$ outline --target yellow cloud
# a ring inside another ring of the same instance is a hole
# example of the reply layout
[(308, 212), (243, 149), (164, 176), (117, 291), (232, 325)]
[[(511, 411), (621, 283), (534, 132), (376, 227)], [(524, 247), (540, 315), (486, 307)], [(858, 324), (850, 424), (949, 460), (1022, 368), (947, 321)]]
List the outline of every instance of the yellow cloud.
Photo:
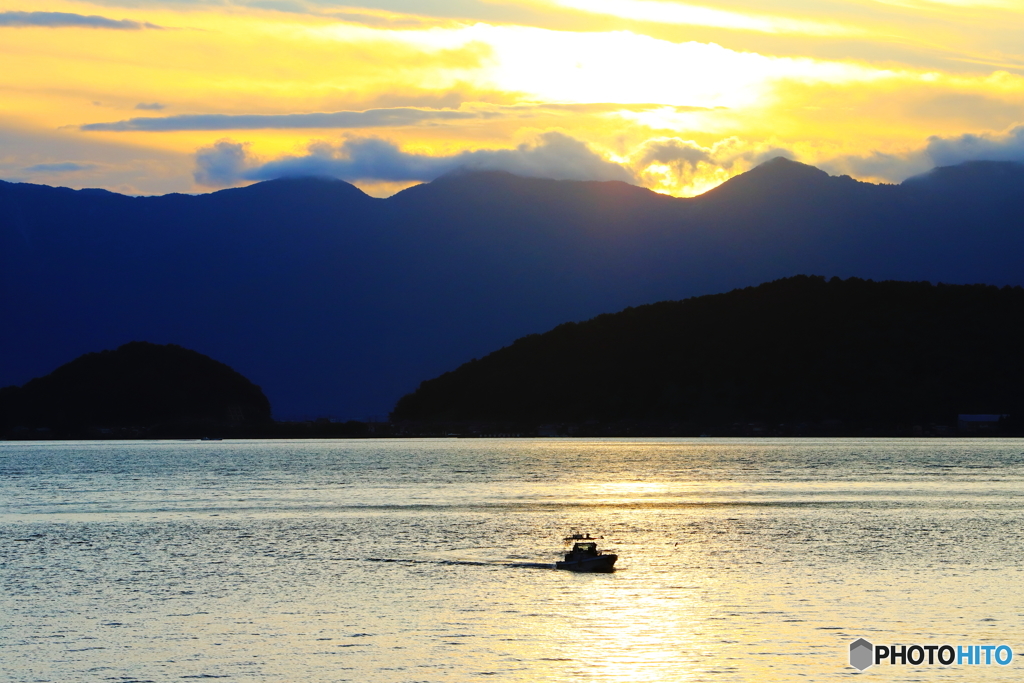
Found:
[(837, 23), (812, 21), (760, 14), (729, 11), (690, 4), (657, 0), (554, 0), (555, 5), (596, 14), (603, 14), (637, 21), (704, 26), (771, 33), (800, 33), (824, 36), (847, 36), (861, 33), (858, 29)]
[(939, 7), (946, 7), (966, 9), (992, 9), (1024, 12), (1024, 7), (1016, 0), (876, 0), (880, 3), (915, 9), (925, 9)]

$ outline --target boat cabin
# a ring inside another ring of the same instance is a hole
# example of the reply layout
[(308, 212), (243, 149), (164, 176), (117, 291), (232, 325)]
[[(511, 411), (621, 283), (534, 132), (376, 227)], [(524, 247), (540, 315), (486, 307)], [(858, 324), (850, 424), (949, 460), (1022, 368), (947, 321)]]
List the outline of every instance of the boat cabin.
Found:
[(570, 561), (577, 558), (584, 557), (597, 557), (599, 554), (596, 542), (575, 542), (570, 553), (566, 553), (565, 560)]

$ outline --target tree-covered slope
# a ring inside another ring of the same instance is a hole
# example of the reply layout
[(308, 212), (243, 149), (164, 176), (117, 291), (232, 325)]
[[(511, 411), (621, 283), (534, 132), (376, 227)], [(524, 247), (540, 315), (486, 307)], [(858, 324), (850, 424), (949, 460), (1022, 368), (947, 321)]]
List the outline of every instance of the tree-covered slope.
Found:
[(271, 416), (270, 404), (260, 388), (226, 365), (197, 352), (171, 344), (161, 345), (133, 341), (114, 350), (86, 354), (21, 387), (10, 387), (0, 390), (0, 433), (17, 428), (45, 429), (72, 434), (86, 433), (91, 429), (164, 427), (168, 429), (253, 426), (269, 423)]
[(392, 416), (397, 420), (569, 422), (640, 420), (687, 423), (701, 429), (737, 421), (795, 422), (837, 420), (850, 425), (886, 427), (901, 424), (955, 422), (957, 413), (1002, 413), (1019, 411), (1024, 403), (1024, 358), (1020, 343), (1024, 330), (1024, 288), (973, 286), (797, 276), (723, 294), (646, 305), (576, 323), (563, 324), (544, 334), (524, 337), (509, 346), (421, 384), (417, 390), (399, 400)]

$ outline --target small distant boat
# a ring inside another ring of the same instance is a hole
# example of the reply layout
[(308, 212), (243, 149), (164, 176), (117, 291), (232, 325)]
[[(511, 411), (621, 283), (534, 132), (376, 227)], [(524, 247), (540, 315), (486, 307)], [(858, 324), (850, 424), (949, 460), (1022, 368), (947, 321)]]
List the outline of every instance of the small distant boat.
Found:
[(596, 541), (589, 534), (572, 533), (563, 540), (574, 543), (570, 552), (566, 552), (564, 561), (555, 562), (555, 568), (578, 572), (601, 572), (605, 573), (614, 571), (614, 565), (617, 560), (617, 555), (613, 553), (605, 553), (598, 550)]

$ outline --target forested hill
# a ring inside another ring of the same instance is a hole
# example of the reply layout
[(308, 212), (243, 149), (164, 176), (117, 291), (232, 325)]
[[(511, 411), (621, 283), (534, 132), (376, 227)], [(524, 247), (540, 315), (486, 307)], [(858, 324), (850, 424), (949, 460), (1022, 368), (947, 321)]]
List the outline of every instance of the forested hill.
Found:
[(270, 404), (260, 388), (226, 365), (197, 352), (173, 344), (161, 345), (144, 342), (131, 342), (117, 349), (86, 354), (20, 387), (13, 386), (0, 389), (0, 436), (48, 438), (61, 435), (77, 438), (102, 436), (121, 437), (133, 434), (151, 436), (186, 435), (201, 436), (210, 432), (237, 431), (267, 425), (271, 419)]
[(545, 334), (526, 336), (509, 346), (427, 382), (397, 403), (393, 419), (426, 422), (467, 422), (572, 423), (599, 434), (601, 424), (652, 423), (673, 433), (727, 432), (738, 424), (763, 423), (763, 430), (790, 433), (824, 428), (851, 433), (891, 433), (916, 426), (955, 425), (960, 413), (1018, 414), (1024, 406), (1024, 358), (1020, 344), (1024, 334), (1024, 288), (974, 286), (798, 276), (723, 294), (646, 305), (559, 326)]

